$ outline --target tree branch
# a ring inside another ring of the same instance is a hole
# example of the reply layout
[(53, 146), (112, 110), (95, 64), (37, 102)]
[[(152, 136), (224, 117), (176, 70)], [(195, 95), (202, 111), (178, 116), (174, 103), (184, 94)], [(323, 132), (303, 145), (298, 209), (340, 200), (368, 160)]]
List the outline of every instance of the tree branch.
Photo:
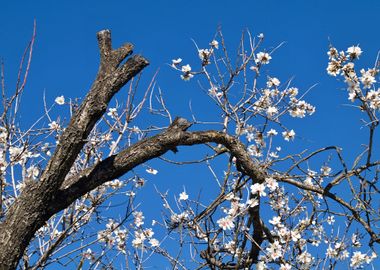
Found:
[(125, 58), (132, 53), (132, 45), (126, 44), (116, 50), (112, 50), (110, 30), (102, 30), (97, 35), (100, 53), (100, 64), (97, 76), (87, 95), (61, 136), (55, 151), (42, 174), (39, 181), (30, 183), (12, 205), (6, 214), (4, 222), (0, 224), (0, 269), (15, 269), (23, 252), (36, 232), (54, 213), (48, 210), (52, 202), (56, 200), (57, 193), (70, 169), (84, 145), (89, 134), (96, 123), (106, 111), (108, 104), (114, 95), (131, 79), (150, 63), (144, 57), (137, 55), (130, 58), (124, 63), (120, 65)]
[(65, 180), (55, 201), (51, 203), (50, 212), (56, 212), (65, 208), (77, 199), (102, 184), (119, 177), (149, 160), (160, 156), (178, 146), (188, 146), (213, 142), (219, 144), (223, 144), (241, 165), (241, 170), (252, 179), (254, 183), (262, 183), (265, 179), (265, 174), (262, 168), (254, 162), (247, 152), (244, 145), (237, 139), (225, 133), (214, 131), (185, 132), (191, 125), (185, 118), (176, 118), (167, 130), (157, 135), (143, 140), (122, 151), (117, 154), (107, 158), (91, 168), (85, 170), (81, 173)]

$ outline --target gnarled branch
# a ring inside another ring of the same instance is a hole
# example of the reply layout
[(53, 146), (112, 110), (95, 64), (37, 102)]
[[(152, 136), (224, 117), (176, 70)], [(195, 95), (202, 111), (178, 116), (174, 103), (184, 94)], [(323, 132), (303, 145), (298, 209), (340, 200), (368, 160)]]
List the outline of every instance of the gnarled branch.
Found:
[(97, 76), (87, 95), (61, 136), (55, 151), (42, 174), (39, 182), (30, 183), (15, 201), (6, 214), (4, 220), (0, 225), (0, 269), (15, 269), (22, 254), (37, 230), (49, 219), (52, 214), (50, 204), (56, 201), (57, 194), (66, 176), (85, 143), (86, 139), (96, 123), (106, 111), (108, 104), (114, 95), (133, 77), (149, 64), (144, 57), (137, 55), (122, 63), (125, 58), (132, 53), (132, 45), (126, 44), (116, 50), (112, 50), (110, 30), (103, 30), (97, 34), (100, 53), (100, 64)]

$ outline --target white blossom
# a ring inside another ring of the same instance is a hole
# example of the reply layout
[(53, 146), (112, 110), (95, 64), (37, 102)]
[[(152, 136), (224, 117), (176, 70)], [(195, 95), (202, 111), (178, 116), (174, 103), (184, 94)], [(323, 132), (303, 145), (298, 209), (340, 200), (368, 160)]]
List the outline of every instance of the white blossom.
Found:
[(333, 216), (328, 216), (327, 218), (327, 222), (330, 226), (331, 225), (335, 222), (335, 217)]
[(172, 61), (172, 65), (170, 65), (174, 68), (176, 68), (176, 66), (182, 62), (182, 59), (180, 58), (176, 58), (178, 59), (173, 59)]
[(270, 63), (268, 62), (273, 58), (267, 53), (263, 52), (259, 52), (256, 56), (256, 63), (266, 64)]
[(272, 77), (274, 78), (269, 77), (267, 83), (267, 87), (270, 88), (274, 86), (277, 87), (280, 85), (280, 82), (278, 78)]
[(295, 137), (295, 133), (293, 129), (289, 131), (286, 131), (282, 132), (283, 138), (284, 136), (284, 140), (289, 141), (294, 139)]
[(302, 268), (300, 269), (310, 269), (310, 267), (313, 261), (313, 258), (310, 253), (309, 253), (305, 251), (298, 255), (297, 260), (301, 265)]
[(283, 250), (278, 240), (275, 240), (274, 242), (270, 244), (268, 248), (266, 248), (267, 254), (269, 256), (270, 260), (274, 261), (275, 260), (283, 256)]
[(366, 259), (366, 255), (362, 253), (359, 251), (355, 251), (352, 256), (350, 262), (350, 267), (356, 269), (360, 267), (365, 263)]
[(366, 71), (364, 69), (360, 69), (362, 70), (360, 71), (362, 75), (360, 78), (360, 80), (364, 86), (364, 88), (370, 88), (376, 81), (375, 76), (374, 78), (374, 73), (375, 73), (373, 69), (370, 69)]
[(280, 269), (278, 270), (291, 270), (292, 268), (290, 264), (286, 263), (285, 264), (281, 264), (280, 267)]
[(191, 67), (188, 63), (187, 65), (182, 66), (181, 71), (185, 73), (187, 72), (191, 72)]
[(113, 118), (116, 118), (118, 114), (117, 111), (117, 109), (115, 108), (109, 108), (109, 110), (107, 114), (109, 116)]
[(288, 88), (286, 91), (286, 94), (291, 95), (289, 96), (294, 97), (298, 95), (298, 88), (294, 87), (290, 87), (292, 88)]
[(366, 99), (369, 103), (370, 108), (374, 110), (379, 110), (380, 108), (380, 87), (377, 91), (373, 90), (368, 91), (367, 96), (366, 94)]
[(224, 230), (230, 230), (235, 227), (233, 220), (234, 219), (230, 216), (226, 216), (226, 217), (219, 219), (217, 222), (219, 226), (220, 227)]
[(181, 192), (179, 196), (179, 200), (181, 200), (185, 201), (189, 198), (188, 194), (184, 191), (182, 192)]
[(83, 253), (83, 257), (89, 260), (90, 260), (94, 259), (94, 255), (93, 251), (89, 248)]
[(335, 77), (340, 74), (341, 70), (342, 67), (340, 62), (335, 60), (333, 60), (328, 63), (328, 67), (326, 69), (328, 74)]
[(358, 46), (352, 46), (348, 48), (346, 52), (348, 53), (351, 59), (354, 59), (359, 58), (359, 57), (362, 53), (362, 51), (360, 47)]
[(269, 223), (270, 223), (275, 226), (277, 226), (281, 225), (281, 218), (280, 216), (277, 216), (273, 217), (270, 221), (269, 219)]
[(253, 194), (257, 194), (257, 193), (261, 196), (266, 196), (265, 189), (266, 188), (264, 184), (254, 183), (256, 184), (254, 184), (250, 186), (251, 192)]
[(211, 95), (213, 97), (221, 98), (223, 95), (223, 93), (219, 91), (218, 92), (218, 88), (213, 86), (213, 87), (208, 90), (209, 95)]
[(142, 215), (144, 214), (140, 211), (135, 212), (133, 213), (134, 219), (134, 224), (138, 227), (144, 224), (144, 221), (142, 221), (146, 218)]
[(152, 168), (148, 168), (147, 170), (146, 168), (146, 172), (150, 174), (155, 175), (159, 172), (158, 171)]
[(270, 129), (267, 133), (268, 136), (275, 136), (279, 133), (274, 129)]
[(198, 55), (201, 60), (208, 63), (210, 62), (208, 61), (210, 56), (212, 52), (213, 51), (211, 51), (208, 49), (199, 49), (198, 51)]
[(271, 117), (272, 115), (273, 117), (273, 115), (278, 113), (278, 109), (277, 108), (273, 106), (269, 106), (266, 111), (267, 115)]
[(220, 48), (219, 47), (219, 42), (216, 40), (212, 40), (209, 45), (216, 49)]
[(271, 192), (275, 191), (278, 187), (278, 183), (273, 177), (269, 177), (265, 179), (266, 186), (270, 189)]
[(53, 121), (48, 124), (48, 125), (51, 130), (58, 130), (60, 129), (60, 125), (55, 121)]
[(307, 113), (310, 115), (312, 115), (315, 111), (315, 107), (306, 102), (302, 100), (298, 101), (297, 101), (289, 111), (290, 115), (293, 117), (297, 117), (301, 118), (305, 117), (306, 112)]
[(149, 240), (149, 242), (152, 247), (156, 247), (159, 246), (159, 241), (157, 239), (153, 238)]
[(55, 102), (59, 105), (63, 105), (65, 103), (65, 99), (63, 95), (61, 96), (56, 97)]

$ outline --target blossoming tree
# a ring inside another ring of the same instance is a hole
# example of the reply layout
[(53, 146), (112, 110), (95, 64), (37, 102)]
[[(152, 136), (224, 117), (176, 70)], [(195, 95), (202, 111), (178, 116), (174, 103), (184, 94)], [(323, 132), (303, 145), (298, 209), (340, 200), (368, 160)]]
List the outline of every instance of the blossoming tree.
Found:
[[(378, 178), (380, 162), (374, 146), (380, 106), (380, 90), (376, 89), (377, 63), (373, 68), (357, 70), (355, 65), (363, 51), (357, 46), (350, 47), (344, 52), (331, 46), (328, 53), (329, 60), (327, 71), (331, 76), (341, 76), (347, 86), (349, 99), (363, 114), (364, 127), (368, 129), (368, 139), (356, 143), (365, 144), (365, 150), (351, 163), (345, 160), (341, 149), (337, 145), (289, 155), (283, 148), (296, 140), (296, 131), (286, 123), (286, 117), (303, 118), (315, 113), (315, 107), (305, 100), (305, 91), (300, 91), (289, 81), (284, 83), (274, 76), (264, 76), (261, 69), (271, 63), (273, 52), (262, 49), (263, 34), (253, 38), (248, 32), (242, 36), (236, 59), (231, 57), (220, 31), (206, 48), (198, 49), (199, 67), (194, 69), (179, 58), (173, 60), (171, 65), (184, 81), (197, 81), (221, 116), (212, 123), (199, 122), (195, 116), (190, 120), (179, 117), (173, 119), (161, 91), (153, 89), (154, 79), (140, 96), (137, 92), (140, 72), (149, 64), (141, 55), (131, 56), (133, 45), (126, 44), (117, 49), (112, 48), (110, 31), (104, 30), (97, 34), (100, 53), (100, 65), (96, 79), (82, 103), (60, 95), (52, 106), (45, 103), (45, 115), (24, 131), (17, 122), (21, 95), (24, 90), (32, 55), (34, 35), (21, 62), (28, 66), (23, 74), (20, 68), (15, 94), (7, 96), (2, 75), (3, 104), (0, 125), (0, 269), (31, 269), (68, 267), (78, 269), (146, 268), (154, 258), (159, 256), (173, 269), (325, 269), (357, 268), (372, 264), (376, 258), (376, 249), (379, 242)], [(157, 158), (171, 165), (206, 164), (215, 180), (215, 198), (204, 198), (183, 192), (176, 195), (160, 191), (158, 182), (156, 196), (162, 200), (162, 209), (154, 216), (145, 216), (136, 197), (146, 183), (137, 168), (142, 167), (147, 174), (153, 177), (160, 171), (148, 165), (148, 161)], [(183, 161), (177, 160), (184, 146), (204, 145), (201, 159)], [(112, 98), (128, 81), (127, 98), (123, 106), (109, 106)], [(157, 115), (166, 121), (166, 126), (142, 125), (138, 120), (144, 115)], [(56, 106), (67, 106), (71, 120), (66, 123), (51, 117)], [(109, 207), (116, 207), (115, 198), (122, 198), (125, 215), (120, 218), (109, 218)]]

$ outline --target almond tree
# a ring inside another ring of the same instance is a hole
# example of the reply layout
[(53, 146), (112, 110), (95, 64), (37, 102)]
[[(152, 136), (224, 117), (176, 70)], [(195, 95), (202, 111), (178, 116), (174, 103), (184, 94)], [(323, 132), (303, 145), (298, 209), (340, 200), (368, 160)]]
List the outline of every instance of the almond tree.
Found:
[[(330, 146), (310, 152), (288, 153), (285, 146), (296, 139), (296, 132), (286, 124), (287, 117), (302, 118), (315, 113), (315, 107), (304, 100), (307, 91), (299, 91), (290, 80), (283, 83), (276, 77), (262, 75), (262, 68), (270, 63), (276, 49), (268, 51), (261, 48), (265, 36), (252, 37), (249, 32), (243, 34), (235, 59), (231, 58), (221, 32), (203, 49), (197, 48), (199, 68), (195, 71), (180, 58), (172, 60), (172, 67), (187, 84), (199, 80), (197, 86), (203, 90), (221, 116), (212, 123), (201, 121), (195, 114), (191, 120), (180, 117), (172, 118), (161, 89), (155, 89), (155, 77), (141, 95), (137, 91), (141, 72), (149, 63), (142, 55), (132, 55), (133, 46), (128, 43), (117, 49), (112, 48), (110, 30), (97, 33), (100, 55), (100, 67), (94, 83), (81, 103), (58, 96), (53, 106), (45, 105), (45, 114), (26, 130), (22, 130), (17, 123), (21, 97), (28, 75), (35, 35), (24, 54), (14, 95), (7, 97), (2, 71), (3, 108), (0, 135), (1, 206), (0, 211), (0, 269), (37, 269), (60, 265), (80, 269), (121, 267), (117, 257), (123, 257), (123, 267), (141, 269), (148, 265), (150, 256), (161, 256), (175, 269), (299, 269), (347, 267), (357, 268), (370, 263), (376, 258), (376, 246), (379, 242), (378, 179), (378, 161), (374, 146), (380, 103), (380, 90), (376, 90), (377, 66), (357, 73), (354, 64), (363, 52), (357, 45), (340, 52), (331, 45), (327, 72), (333, 76), (342, 76), (348, 86), (349, 98), (363, 114), (363, 126), (368, 128), (368, 137), (364, 151), (351, 163), (345, 161), (342, 149), (337, 146)], [(173, 200), (171, 194), (157, 190), (157, 195), (163, 202), (162, 216), (159, 212), (150, 226), (135, 197), (146, 182), (136, 168), (143, 167), (152, 176), (159, 172), (147, 162), (158, 157), (168, 165), (206, 164), (216, 183), (217, 196), (211, 200), (183, 192)], [(108, 218), (103, 205), (117, 196), (127, 197), (125, 216), (117, 220)], [(204, 145), (201, 159), (181, 161), (181, 146)], [(161, 116), (167, 123), (166, 127), (138, 124), (143, 114)], [(67, 124), (51, 116), (55, 106), (68, 106), (71, 118)], [(111, 106), (112, 97), (129, 82), (125, 105)], [(162, 239), (155, 238), (158, 231), (167, 233)], [(223, 171), (218, 171), (216, 164), (225, 164)], [(169, 250), (171, 245), (177, 245), (176, 253)]]

